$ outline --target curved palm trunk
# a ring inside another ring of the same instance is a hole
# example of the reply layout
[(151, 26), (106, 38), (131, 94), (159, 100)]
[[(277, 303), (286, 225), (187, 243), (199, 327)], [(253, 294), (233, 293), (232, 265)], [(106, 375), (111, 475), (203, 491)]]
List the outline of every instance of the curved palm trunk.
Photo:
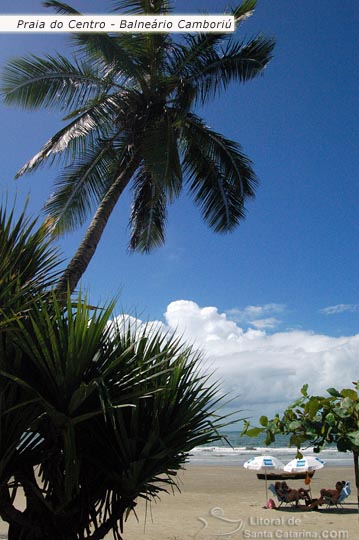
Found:
[(115, 181), (110, 188), (103, 199), (94, 215), (92, 220), (80, 245), (57, 284), (56, 291), (60, 296), (66, 294), (68, 288), (73, 293), (79, 281), (86, 270), (97, 248), (99, 242), (112, 212), (119, 198), (131, 179), (140, 162), (139, 156), (134, 156), (130, 163), (122, 173)]

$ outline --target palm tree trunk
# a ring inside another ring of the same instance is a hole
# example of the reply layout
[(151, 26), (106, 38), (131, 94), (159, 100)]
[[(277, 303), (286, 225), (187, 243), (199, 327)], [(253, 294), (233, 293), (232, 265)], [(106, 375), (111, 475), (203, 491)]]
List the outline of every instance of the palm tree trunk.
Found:
[(97, 248), (99, 242), (112, 212), (119, 198), (131, 179), (140, 161), (139, 156), (134, 156), (126, 168), (117, 178), (113, 183), (104, 197), (94, 215), (92, 220), (80, 245), (57, 284), (56, 291), (60, 297), (66, 294), (68, 289), (73, 293), (79, 281), (86, 270)]

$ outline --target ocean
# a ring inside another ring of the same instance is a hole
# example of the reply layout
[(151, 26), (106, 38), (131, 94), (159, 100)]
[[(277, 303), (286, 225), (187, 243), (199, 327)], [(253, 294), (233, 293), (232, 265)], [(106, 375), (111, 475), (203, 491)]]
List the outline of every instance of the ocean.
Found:
[[(276, 441), (269, 446), (265, 446), (263, 437), (252, 438), (240, 436), (240, 432), (232, 431), (223, 432), (230, 444), (220, 441), (214, 445), (210, 446), (206, 445), (194, 448), (191, 452), (189, 463), (201, 465), (234, 466), (242, 466), (251, 457), (258, 455), (271, 455), (276, 457), (285, 463), (288, 462), (296, 457), (296, 449), (292, 447), (288, 448), (288, 438), (284, 437), (277, 437)], [(318, 454), (313, 454), (313, 448), (309, 446), (301, 449), (303, 455), (315, 455), (324, 460), (327, 466), (340, 467), (340, 466), (353, 467), (353, 457), (351, 452), (338, 452), (335, 446), (328, 446)]]

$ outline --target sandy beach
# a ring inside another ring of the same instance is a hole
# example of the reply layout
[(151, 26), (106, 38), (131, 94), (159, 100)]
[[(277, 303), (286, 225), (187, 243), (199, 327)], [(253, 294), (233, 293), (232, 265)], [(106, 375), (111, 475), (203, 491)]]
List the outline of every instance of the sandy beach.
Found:
[[(311, 483), (313, 497), (317, 496), (322, 487), (334, 487), (336, 480), (349, 480), (352, 485), (352, 492), (343, 510), (334, 508), (324, 509), (319, 512), (294, 509), (288, 507), (275, 510), (265, 509), (265, 481), (257, 479), (256, 474), (241, 467), (188, 466), (187, 470), (181, 473), (181, 492), (174, 495), (164, 495), (159, 503), (147, 508), (147, 519), (145, 504), (139, 503), (137, 507), (139, 524), (132, 515), (125, 525), (124, 540), (198, 540), (231, 538), (237, 540), (245, 538), (307, 538), (354, 539), (358, 538), (359, 525), (354, 485), (354, 477), (352, 468), (327, 468), (317, 471)], [(293, 487), (298, 488), (304, 485), (303, 481), (296, 480), (289, 484)]]
[[(334, 468), (328, 467), (316, 472), (311, 484), (313, 497), (317, 496), (321, 487), (333, 487), (337, 480), (349, 480), (352, 485), (352, 493), (345, 504), (344, 510), (334, 508), (326, 509), (323, 506), (321, 512), (307, 511), (303, 508), (295, 509), (287, 507), (274, 510), (269, 510), (264, 507), (266, 499), (265, 490), (265, 481), (257, 479), (256, 474), (241, 467), (188, 465), (187, 469), (179, 474), (181, 493), (162, 495), (160, 502), (149, 505), (139, 501), (136, 510), (139, 521), (131, 514), (124, 527), (124, 540), (202, 540), (227, 539), (240, 540), (246, 538), (297, 538), (348, 539), (353, 540), (358, 537), (359, 525), (355, 494), (353, 469), (344, 467)], [(0, 538), (6, 538), (7, 524), (0, 521)], [(296, 480), (289, 483), (294, 488), (304, 487), (303, 481)], [(110, 533), (107, 538), (113, 538)]]

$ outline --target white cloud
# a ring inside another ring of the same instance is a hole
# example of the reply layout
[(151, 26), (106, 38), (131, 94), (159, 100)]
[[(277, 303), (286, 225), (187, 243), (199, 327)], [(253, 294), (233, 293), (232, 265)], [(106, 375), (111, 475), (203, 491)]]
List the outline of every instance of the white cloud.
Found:
[(244, 308), (234, 308), (225, 312), (228, 318), (238, 323), (254, 326), (258, 328), (273, 328), (278, 326), (282, 321), (272, 315), (282, 314), (286, 309), (285, 304), (269, 303), (261, 306), (255, 306), (251, 305)]
[(274, 317), (273, 317), (268, 318), (255, 320), (253, 320), (249, 323), (253, 326), (259, 329), (273, 329), (277, 327), (281, 322), (280, 320)]
[(320, 310), (320, 313), (327, 315), (332, 315), (339, 314), (345, 312), (353, 312), (358, 311), (358, 305), (354, 304), (339, 304), (337, 305), (331, 306), (324, 308)]
[[(178, 330), (186, 340), (196, 345), (203, 350), (209, 363), (216, 371), (216, 376), (221, 379), (224, 392), (239, 396), (236, 406), (247, 411), (270, 415), (283, 408), (300, 395), (301, 385), (309, 383), (309, 392), (321, 394), (329, 387), (350, 387), (352, 382), (359, 378), (358, 360), (359, 354), (359, 335), (348, 337), (333, 337), (300, 330), (272, 333), (265, 333), (265, 323), (261, 329), (243, 329), (224, 313), (219, 313), (216, 307), (200, 307), (193, 301), (180, 300), (170, 303), (164, 316), (170, 329)], [(264, 313), (265, 309), (256, 306), (254, 311)]]

